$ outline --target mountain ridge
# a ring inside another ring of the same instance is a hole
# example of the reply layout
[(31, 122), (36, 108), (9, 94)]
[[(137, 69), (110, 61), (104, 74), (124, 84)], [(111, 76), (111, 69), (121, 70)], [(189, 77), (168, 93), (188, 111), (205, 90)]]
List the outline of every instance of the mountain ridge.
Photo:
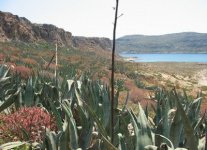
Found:
[(187, 32), (183, 32), (179, 33), (176, 33), (160, 35), (128, 35), (121, 37), (117, 39), (117, 51), (120, 52), (142, 53), (207, 53), (207, 33)]
[(2, 42), (15, 41), (19, 41), (36, 43), (43, 42), (54, 43), (58, 42), (59, 45), (64, 46), (81, 49), (86, 50), (105, 50), (109, 51), (111, 48), (111, 40), (107, 38), (93, 37), (77, 37), (72, 35), (72, 33), (61, 28), (56, 27), (55, 25), (49, 24), (38, 24), (30, 22), (29, 20), (24, 17), (20, 17), (11, 13), (7, 12), (4, 12), (0, 11), (0, 41)]

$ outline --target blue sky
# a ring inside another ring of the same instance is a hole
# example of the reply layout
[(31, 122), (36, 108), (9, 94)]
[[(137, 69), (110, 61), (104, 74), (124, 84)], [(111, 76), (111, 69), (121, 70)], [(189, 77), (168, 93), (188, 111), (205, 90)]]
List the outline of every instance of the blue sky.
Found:
[[(115, 0), (0, 0), (0, 10), (12, 13), (26, 18), (35, 23), (46, 23), (53, 24), (68, 31), (72, 32), (73, 35), (84, 36), (112, 37), (113, 22), (114, 10), (111, 8), (115, 6)], [(207, 33), (207, 0), (120, 0), (120, 7), (119, 12), (124, 14), (118, 21), (117, 36), (119, 37), (124, 35), (135, 34), (157, 35), (164, 34), (189, 31), (196, 32)]]

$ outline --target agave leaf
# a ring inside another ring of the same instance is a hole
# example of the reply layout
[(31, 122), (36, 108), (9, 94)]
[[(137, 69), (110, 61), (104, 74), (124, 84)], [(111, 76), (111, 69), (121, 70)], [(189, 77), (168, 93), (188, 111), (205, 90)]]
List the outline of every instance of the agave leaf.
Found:
[(89, 113), (92, 118), (93, 118), (96, 123), (97, 127), (98, 127), (99, 135), (101, 135), (103, 142), (104, 140), (105, 146), (108, 148), (106, 149), (112, 150), (116, 150), (118, 149), (114, 146), (113, 145), (109, 140), (110, 140), (107, 135), (107, 133), (104, 127), (103, 126), (103, 125), (99, 119), (97, 115), (92, 109), (90, 106), (88, 106), (83, 100), (83, 103), (86, 109)]
[(131, 111), (129, 111), (129, 113), (131, 117), (134, 130), (136, 138), (135, 147), (136, 150), (143, 149), (144, 149), (144, 147), (148, 145), (152, 145), (153, 143), (152, 137), (152, 133), (148, 125), (148, 122), (145, 114), (143, 109), (142, 108), (140, 104), (138, 104), (139, 108), (139, 115), (137, 118), (131, 109)]
[(66, 99), (70, 99), (71, 101), (71, 106), (72, 106), (76, 103), (75, 99), (76, 101), (75, 96), (77, 99), (78, 97), (76, 97), (76, 96), (75, 93), (76, 95), (75, 90), (76, 86), (75, 88), (75, 82), (73, 82), (70, 87), (70, 89), (66, 95), (65, 96)]
[(111, 113), (110, 114), (111, 110), (110, 101), (109, 97), (109, 93), (106, 88), (103, 88), (102, 92), (103, 102), (103, 125), (105, 129), (108, 125), (109, 127), (109, 121)]
[(120, 133), (118, 134), (119, 142), (119, 149), (122, 150), (127, 150), (126, 146), (123, 135)]
[(114, 121), (115, 119), (114, 126), (114, 133), (115, 137), (114, 135), (113, 145), (118, 145), (119, 143), (119, 139), (118, 135), (120, 132), (120, 117), (118, 117), (118, 114), (120, 110), (116, 109), (114, 113), (115, 113), (114, 116)]
[(118, 150), (108, 139), (101, 134), (100, 134), (106, 146), (107, 150)]
[(34, 96), (35, 96), (33, 87), (32, 82), (32, 78), (29, 78), (27, 84), (23, 95), (23, 99), (25, 106), (29, 106), (27, 107), (32, 106), (34, 105)]
[(144, 150), (158, 150), (158, 147), (153, 145), (148, 145), (144, 147)]
[(67, 80), (68, 91), (70, 91), (73, 84), (74, 84), (74, 80)]
[(54, 101), (59, 101), (59, 93), (58, 88), (54, 86), (50, 86), (50, 87), (52, 91), (51, 95), (52, 93), (52, 96), (51, 96)]
[(67, 124), (69, 124), (67, 120), (65, 120), (63, 124), (63, 130), (61, 136), (58, 138), (60, 139), (59, 142), (59, 149), (62, 150), (70, 150), (71, 149), (70, 142), (70, 138), (69, 125)]
[(202, 98), (200, 97), (198, 98), (191, 103), (190, 103), (188, 112), (188, 116), (191, 122), (191, 124), (195, 124), (196, 123), (198, 118), (199, 118), (200, 112), (200, 108), (202, 100)]
[(138, 104), (139, 108), (139, 113), (138, 118), (137, 118), (139, 123), (141, 127), (141, 130), (144, 130), (145, 133), (144, 133), (147, 138), (148, 136), (148, 139), (146, 138), (148, 140), (149, 144), (153, 144), (152, 135), (151, 129), (150, 128), (148, 124), (148, 120), (143, 109), (140, 104), (141, 103)]
[(82, 84), (82, 82), (78, 80), (76, 83), (77, 85), (77, 87), (80, 91)]
[(11, 94), (5, 98), (5, 100), (1, 106), (0, 104), (0, 112), (12, 105), (15, 101), (17, 96), (19, 93), (21, 88), (17, 88), (19, 89), (15, 92), (17, 93)]
[[(155, 133), (161, 134), (168, 138), (169, 137), (170, 129), (170, 125), (168, 117), (168, 113), (170, 109), (169, 102), (168, 93), (166, 92), (167, 93), (163, 93), (163, 97), (164, 95), (163, 99), (161, 99), (160, 109), (162, 118), (161, 119), (159, 122), (157, 129), (157, 132)], [(159, 137), (157, 137), (156, 140), (156, 145), (158, 144), (159, 146), (162, 142), (166, 142), (164, 140)]]
[[(141, 146), (141, 149), (145, 148), (144, 147), (143, 143), (144, 144), (145, 143), (140, 142), (140, 139), (138, 139), (142, 137), (139, 137), (139, 131), (137, 119), (133, 112), (131, 111), (133, 110), (129, 111), (129, 113), (131, 117), (134, 130), (136, 139), (135, 144), (135, 150), (139, 150)], [(148, 145), (147, 143), (146, 145)]]
[(82, 128), (80, 131), (79, 136), (79, 143), (81, 144), (79, 144), (82, 149), (87, 149), (90, 145), (90, 143), (92, 139), (91, 140), (92, 136), (93, 126), (93, 122), (92, 118), (89, 117), (86, 111), (84, 111), (84, 109), (78, 105), (77, 104), (78, 113), (80, 120)]
[(69, 102), (68, 101), (64, 101), (61, 105), (62, 105), (63, 110), (65, 113), (67, 119), (69, 123), (70, 140), (70, 144), (72, 149), (77, 149), (78, 147), (78, 137), (76, 124), (74, 119), (73, 116), (71, 109), (71, 106)]
[(155, 134), (156, 136), (160, 136), (161, 137), (170, 143), (171, 147), (172, 150), (174, 150), (174, 146), (172, 142), (171, 142), (169, 138), (168, 140), (168, 138), (164, 136), (159, 134)]
[(161, 112), (162, 114), (161, 107), (162, 99), (163, 99), (162, 95), (162, 91), (158, 92), (157, 92), (155, 96), (155, 98), (157, 101), (157, 107), (156, 112), (155, 121), (154, 121), (156, 125), (158, 125), (162, 117), (162, 116)]
[(2, 77), (4, 78), (0, 78), (0, 83), (1, 85), (10, 80), (12, 78), (10, 77)]
[[(57, 135), (54, 131), (52, 131), (53, 135), (54, 137), (55, 135), (56, 140), (56, 144), (59, 149), (61, 142), (61, 138), (64, 132), (65, 131), (58, 131)], [(62, 150), (62, 149), (61, 148), (61, 150)]]
[(101, 143), (102, 142), (101, 139), (97, 139), (93, 145), (91, 146), (89, 146), (91, 147), (86, 150), (101, 150), (102, 149), (101, 146), (102, 146)]
[[(90, 87), (89, 85), (89, 89), (91, 98), (90, 100), (92, 105), (91, 105), (95, 111), (97, 111), (99, 103), (99, 87), (98, 89), (97, 84), (92, 84), (92, 82)], [(100, 115), (99, 113), (98, 115)]]
[(193, 150), (197, 150), (198, 140), (196, 136), (194, 135), (194, 131), (191, 125), (190, 121), (185, 112), (179, 100), (176, 90), (174, 90), (175, 98), (175, 99), (177, 103), (177, 110), (178, 108), (181, 114), (182, 120), (183, 121), (184, 131), (187, 143), (186, 142), (186, 146), (192, 149)]
[(182, 123), (180, 110), (178, 108), (175, 114), (175, 116), (171, 125), (170, 132), (170, 138), (172, 142), (175, 147), (178, 147), (180, 142), (180, 137), (182, 133), (183, 124)]
[(200, 126), (205, 120), (206, 112), (205, 112), (202, 117), (202, 118), (199, 119), (195, 127), (194, 128), (194, 132), (198, 132), (197, 131)]
[(53, 150), (57, 150), (57, 149), (58, 145), (57, 147), (57, 142), (55, 133), (52, 132), (47, 129), (46, 130), (46, 142), (47, 140), (46, 148), (49, 149)]
[(206, 140), (207, 137), (203, 136), (205, 137), (201, 137), (203, 138), (199, 139), (198, 150), (206, 150), (207, 148), (207, 140), (206, 142), (207, 138)]
[(59, 131), (62, 131), (63, 130), (62, 125), (63, 127), (62, 119), (59, 111), (58, 110), (58, 109), (54, 104), (53, 102), (49, 100), (49, 103), (52, 110), (52, 112), (56, 119), (57, 126)]
[(5, 68), (1, 70), (1, 78), (4, 78), (9, 74), (10, 68), (3, 67)]
[(83, 106), (83, 103), (79, 94), (76, 88), (75, 89), (75, 95), (77, 100), (77, 104), (80, 106)]
[(61, 99), (67, 99), (68, 97), (68, 96), (70, 89), (69, 91), (68, 79), (67, 81), (65, 76), (63, 79), (63, 81), (60, 88), (61, 92)]
[(28, 145), (28, 143), (26, 142), (22, 142), (18, 141), (16, 142), (12, 142), (6, 143), (1, 145), (0, 148), (2, 150), (9, 150), (13, 149), (18, 148), (24, 145)]
[(83, 103), (86, 109), (90, 115), (94, 120), (96, 123), (98, 127), (98, 129), (101, 135), (103, 135), (103, 137), (107, 137), (107, 133), (105, 129), (102, 124), (97, 115), (90, 106), (88, 106), (83, 100)]
[(135, 139), (135, 136), (131, 136), (131, 132), (129, 132), (128, 126), (131, 122), (130, 123), (131, 117), (128, 111), (123, 111), (125, 112), (122, 112), (118, 115), (119, 119), (119, 131), (118, 129), (117, 133), (121, 133), (124, 137), (124, 140), (126, 144), (127, 149), (135, 149), (135, 143), (134, 145), (135, 141), (134, 143)]
[(16, 102), (15, 100), (15, 105), (16, 109), (18, 109), (23, 106), (23, 101), (22, 94), (22, 90), (21, 90), (18, 95), (17, 98)]

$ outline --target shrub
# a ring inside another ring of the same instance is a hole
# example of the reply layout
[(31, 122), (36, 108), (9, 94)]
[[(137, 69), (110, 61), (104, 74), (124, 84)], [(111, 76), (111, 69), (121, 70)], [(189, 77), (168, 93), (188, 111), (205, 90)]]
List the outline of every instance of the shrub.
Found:
[(13, 73), (21, 74), (20, 75), (21, 77), (25, 79), (29, 78), (30, 75), (31, 77), (32, 71), (30, 68), (23, 66), (16, 66), (16, 67), (12, 69)]
[(25, 58), (21, 60), (23, 61), (22, 62), (25, 64), (31, 65), (32, 66), (33, 65), (37, 65), (38, 64), (37, 61), (31, 58)]
[(3, 139), (3, 142), (7, 142), (16, 141), (20, 140), (21, 141), (29, 140), (33, 142), (41, 142), (44, 138), (46, 128), (48, 128), (51, 130), (56, 131), (57, 129), (55, 122), (55, 121), (51, 115), (40, 107), (24, 107), (13, 113), (8, 115), (0, 114), (0, 139)]

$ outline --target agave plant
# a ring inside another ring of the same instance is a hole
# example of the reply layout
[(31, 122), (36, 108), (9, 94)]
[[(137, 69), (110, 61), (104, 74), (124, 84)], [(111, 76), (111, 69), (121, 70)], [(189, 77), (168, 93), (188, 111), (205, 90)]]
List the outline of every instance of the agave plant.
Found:
[[(175, 90), (169, 91), (161, 90), (156, 92), (155, 97), (157, 101), (157, 105), (154, 109), (156, 113), (154, 120), (155, 125), (154, 132), (157, 134), (165, 136), (167, 138), (173, 143), (174, 147), (184, 147), (189, 148), (194, 150), (198, 149), (198, 145), (199, 137), (201, 137), (202, 136), (200, 131), (199, 126), (204, 123), (204, 116), (200, 116), (200, 107), (202, 99), (203, 98), (199, 97), (195, 100), (189, 101), (189, 98), (185, 92), (184, 91), (183, 97), (180, 93), (179, 95)], [(155, 145), (159, 147), (160, 144), (167, 141), (161, 137), (156, 137), (155, 140)]]
[[(0, 84), (1, 90), (1, 100), (0, 111), (12, 108), (20, 109), (21, 107), (36, 106), (42, 107), (54, 116), (57, 126), (57, 133), (47, 128), (43, 140), (38, 143), (32, 143), (33, 148), (38, 147), (41, 149), (55, 149), (59, 150), (80, 149), (119, 149), (123, 150), (157, 148), (161, 146), (171, 148), (188, 147), (194, 150), (201, 148), (206, 144), (205, 139), (206, 131), (206, 117), (199, 114), (202, 99), (199, 97), (195, 100), (189, 100), (188, 94), (178, 94), (175, 90), (171, 91), (160, 90), (156, 91), (155, 96), (157, 104), (154, 108), (155, 113), (154, 122), (150, 119), (148, 109), (144, 111), (140, 104), (138, 104), (138, 114), (127, 108), (128, 97), (123, 108), (118, 107), (119, 92), (124, 88), (122, 82), (117, 81), (117, 87), (115, 95), (114, 110), (114, 140), (111, 144), (111, 103), (110, 90), (108, 86), (99, 81), (91, 81), (88, 77), (83, 75), (79, 80), (74, 78), (69, 80), (65, 79), (55, 82), (51, 79), (43, 80), (43, 78), (29, 78), (26, 82), (20, 79), (16, 76), (10, 76), (8, 68), (4, 68), (1, 74)], [(16, 146), (25, 145), (24, 141), (23, 143), (12, 143)], [(11, 143), (5, 146), (13, 146)]]
[(4, 65), (0, 65), (0, 104), (1, 102), (0, 108), (0, 112), (4, 110), (8, 113), (10, 110), (8, 109), (9, 107), (10, 106), (16, 102), (17, 102), (16, 99), (18, 97), (20, 90), (20, 80), (19, 76), (15, 75), (11, 75), (10, 72), (10, 68), (8, 66)]

